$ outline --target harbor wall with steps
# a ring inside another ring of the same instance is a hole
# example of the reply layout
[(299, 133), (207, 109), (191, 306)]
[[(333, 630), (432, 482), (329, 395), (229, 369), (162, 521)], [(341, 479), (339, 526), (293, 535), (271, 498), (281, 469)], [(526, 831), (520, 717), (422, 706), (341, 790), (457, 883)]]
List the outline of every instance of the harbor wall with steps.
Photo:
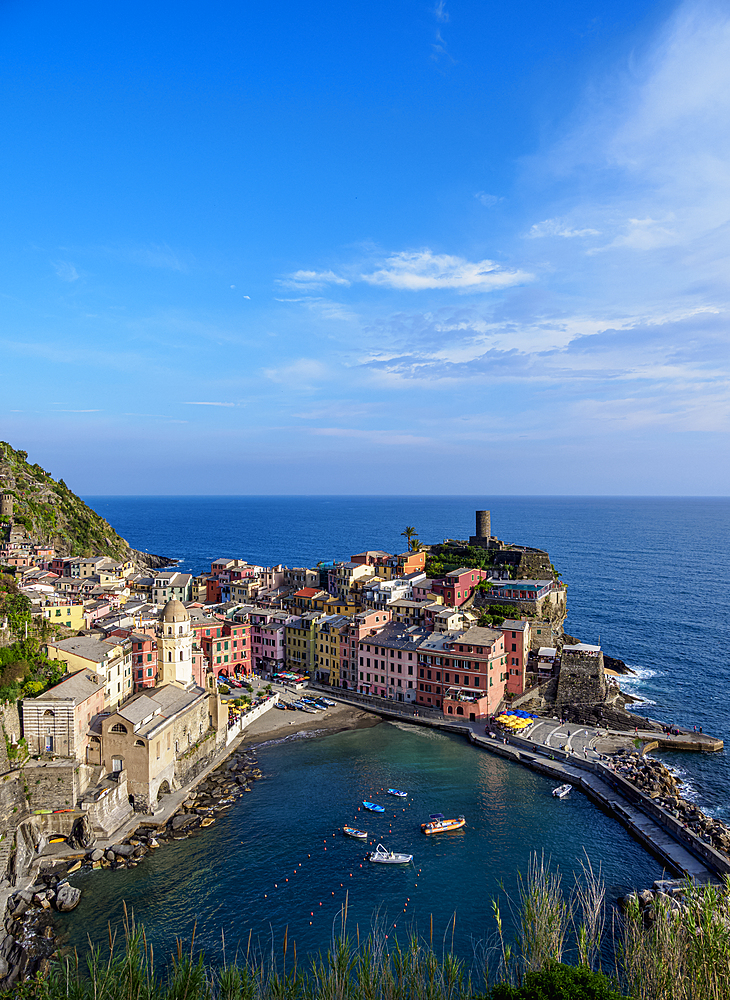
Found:
[[(580, 760), (571, 753), (551, 748), (542, 755), (534, 743), (511, 735), (508, 743), (475, 734), (469, 726), (450, 722), (443, 719), (411, 714), (370, 702), (370, 710), (382, 717), (433, 728), (467, 737), (474, 745), (559, 781), (572, 784), (583, 792), (597, 805), (613, 816), (655, 856), (673, 870), (701, 882), (724, 880), (730, 875), (730, 860), (704, 842), (634, 785), (599, 762)], [(338, 690), (322, 687), (334, 700), (362, 707), (368, 706), (361, 696), (356, 699), (342, 696)]]

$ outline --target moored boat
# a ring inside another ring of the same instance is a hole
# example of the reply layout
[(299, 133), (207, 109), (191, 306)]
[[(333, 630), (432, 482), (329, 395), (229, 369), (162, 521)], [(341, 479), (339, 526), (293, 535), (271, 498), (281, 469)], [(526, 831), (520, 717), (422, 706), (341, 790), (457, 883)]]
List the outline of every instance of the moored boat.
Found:
[(559, 786), (553, 789), (552, 793), (554, 797), (564, 798), (571, 792), (572, 788), (571, 784), (566, 783)]
[(343, 833), (347, 836), (363, 840), (367, 840), (367, 832), (358, 829), (350, 826), (343, 826)]
[(413, 860), (413, 855), (388, 851), (382, 844), (378, 844), (377, 849), (368, 855), (368, 860), (372, 862), (391, 864), (408, 864)]
[(465, 817), (461, 816), (454, 818), (445, 818), (443, 814), (431, 814), (428, 822), (422, 823), (421, 828), (425, 834), (435, 834), (457, 830), (463, 828), (466, 823)]
[(381, 806), (372, 802), (367, 801), (363, 799), (363, 805), (365, 809), (375, 812), (380, 813), (384, 813), (385, 809)]
[(407, 792), (392, 788), (388, 788), (386, 792), (390, 795), (401, 798), (406, 798), (408, 793)]

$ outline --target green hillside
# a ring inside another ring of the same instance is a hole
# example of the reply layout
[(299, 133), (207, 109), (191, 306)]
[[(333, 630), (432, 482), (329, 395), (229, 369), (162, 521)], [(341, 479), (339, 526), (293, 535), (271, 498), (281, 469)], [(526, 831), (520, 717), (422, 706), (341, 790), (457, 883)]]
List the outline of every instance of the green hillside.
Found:
[[(166, 562), (136, 551), (103, 519), (70, 490), (62, 479), (57, 481), (37, 464), (29, 464), (27, 452), (13, 449), (7, 442), (0, 442), (0, 491), (13, 497), (13, 521), (24, 526), (29, 535), (38, 542), (52, 544), (59, 554), (77, 556), (105, 555), (118, 559), (133, 559), (153, 565)], [(7, 537), (9, 518), (3, 519), (2, 536)]]

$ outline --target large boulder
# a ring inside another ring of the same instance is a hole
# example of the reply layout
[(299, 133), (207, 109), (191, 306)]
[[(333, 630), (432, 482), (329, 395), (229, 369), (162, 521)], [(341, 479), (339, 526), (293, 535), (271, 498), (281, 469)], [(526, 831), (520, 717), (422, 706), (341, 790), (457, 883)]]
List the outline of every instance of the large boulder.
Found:
[(59, 911), (66, 912), (73, 910), (79, 904), (81, 896), (81, 890), (66, 883), (58, 887), (56, 899), (56, 906)]
[(115, 856), (128, 857), (134, 853), (134, 849), (131, 845), (127, 844), (122, 844), (120, 845), (112, 845), (111, 850)]
[(194, 823), (199, 818), (194, 814), (179, 814), (172, 818), (171, 826), (174, 831), (182, 830)]

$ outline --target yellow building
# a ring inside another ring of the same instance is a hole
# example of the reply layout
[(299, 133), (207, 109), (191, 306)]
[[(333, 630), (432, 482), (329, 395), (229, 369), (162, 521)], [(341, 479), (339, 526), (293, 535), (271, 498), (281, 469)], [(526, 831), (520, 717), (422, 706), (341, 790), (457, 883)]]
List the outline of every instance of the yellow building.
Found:
[(54, 603), (41, 605), (40, 611), (44, 619), (55, 625), (61, 625), (75, 631), (85, 628), (84, 607), (83, 603)]
[(67, 671), (71, 673), (81, 670), (91, 670), (105, 679), (104, 706), (106, 711), (114, 709), (132, 695), (132, 644), (130, 640), (109, 639), (105, 640), (90, 636), (77, 636), (45, 644), (48, 659), (63, 660), (67, 665)]
[(294, 619), (285, 629), (286, 653), (286, 669), (291, 671), (309, 674), (313, 673), (316, 638), (316, 624), (323, 616), (317, 612), (310, 612)]
[(340, 674), (340, 660), (342, 653), (343, 643), (347, 642), (346, 632), (350, 619), (347, 615), (338, 614), (322, 617), (315, 625), (315, 637), (314, 674), (317, 680), (335, 686), (339, 686)]
[(353, 597), (342, 599), (334, 597), (322, 597), (315, 600), (315, 607), (319, 610), (328, 615), (344, 615), (348, 616), (353, 615), (363, 609), (363, 606)]

